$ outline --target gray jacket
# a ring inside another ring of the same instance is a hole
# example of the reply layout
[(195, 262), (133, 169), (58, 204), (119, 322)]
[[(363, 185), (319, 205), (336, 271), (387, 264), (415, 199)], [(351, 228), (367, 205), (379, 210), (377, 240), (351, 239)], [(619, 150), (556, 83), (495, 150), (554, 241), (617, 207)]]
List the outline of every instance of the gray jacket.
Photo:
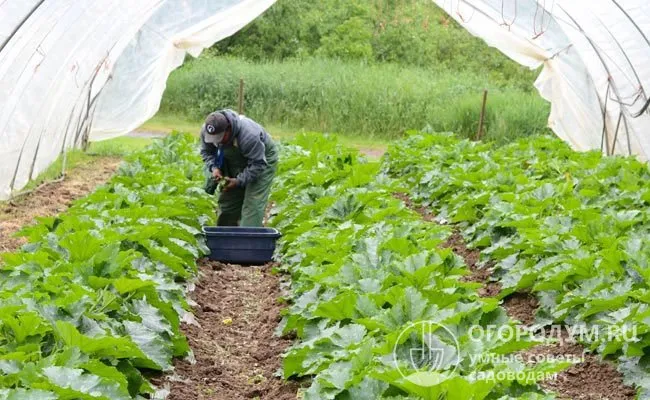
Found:
[[(255, 180), (265, 168), (270, 167), (266, 156), (266, 148), (274, 145), (272, 138), (263, 127), (251, 119), (240, 115), (230, 109), (226, 109), (221, 111), (229, 122), (232, 128), (232, 135), (229, 142), (224, 145), (233, 145), (235, 142), (241, 153), (248, 161), (248, 165), (236, 178), (239, 186), (244, 187)], [(217, 155), (218, 147), (213, 144), (204, 142), (204, 138), (206, 133), (204, 124), (200, 132), (201, 139), (201, 156), (207, 168), (211, 171), (217, 167)]]

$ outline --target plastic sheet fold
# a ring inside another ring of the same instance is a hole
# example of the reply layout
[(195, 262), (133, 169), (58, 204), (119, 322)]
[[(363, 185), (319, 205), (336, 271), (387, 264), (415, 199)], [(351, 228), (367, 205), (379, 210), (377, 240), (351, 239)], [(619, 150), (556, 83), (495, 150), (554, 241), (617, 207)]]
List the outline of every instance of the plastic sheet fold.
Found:
[(203, 49), (236, 32), (271, 6), (275, 0), (0, 0), (0, 199), (6, 199), (22, 188), (68, 149), (81, 146), (86, 141), (102, 140), (127, 133), (154, 115), (158, 108), (169, 73), (182, 64), (187, 53), (197, 56)]
[(650, 156), (650, 101), (648, 97), (650, 85), (650, 4), (647, 0), (433, 0), (467, 30), (516, 61), (531, 68), (544, 67), (535, 85), (542, 97), (551, 102), (549, 125), (556, 134), (577, 150), (599, 150), (606, 154), (635, 155), (646, 162)]

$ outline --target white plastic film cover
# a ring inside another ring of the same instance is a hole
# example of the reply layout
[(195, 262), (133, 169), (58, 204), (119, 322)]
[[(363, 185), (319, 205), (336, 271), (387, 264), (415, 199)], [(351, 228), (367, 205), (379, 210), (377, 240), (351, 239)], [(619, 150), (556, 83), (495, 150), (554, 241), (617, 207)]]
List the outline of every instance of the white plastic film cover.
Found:
[(650, 85), (650, 4), (647, 0), (433, 0), (465, 28), (516, 61), (531, 68), (544, 67), (535, 84), (541, 95), (551, 103), (549, 125), (557, 135), (578, 150), (600, 149), (604, 154), (633, 154), (646, 161), (650, 156), (650, 116), (648, 92)]
[(197, 56), (201, 50), (234, 33), (267, 9), (276, 0), (0, 0), (0, 199), (6, 199), (45, 169), (67, 149), (80, 146), (83, 140), (101, 140), (126, 133), (142, 124), (157, 112), (169, 72), (181, 65), (186, 53)]

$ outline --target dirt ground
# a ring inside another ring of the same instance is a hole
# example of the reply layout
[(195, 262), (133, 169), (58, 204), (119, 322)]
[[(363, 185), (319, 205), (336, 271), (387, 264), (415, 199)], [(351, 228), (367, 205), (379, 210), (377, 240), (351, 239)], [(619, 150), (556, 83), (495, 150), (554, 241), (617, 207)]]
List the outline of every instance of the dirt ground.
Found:
[[(555, 379), (547, 380), (539, 384), (546, 390), (557, 393), (559, 399), (588, 400), (630, 400), (635, 398), (635, 389), (624, 384), (622, 374), (616, 370), (616, 366), (610, 362), (602, 360), (596, 355), (588, 353), (582, 345), (571, 340), (567, 331), (563, 328), (559, 337), (551, 337), (558, 342), (549, 344), (536, 346), (521, 353), (525, 359), (560, 360), (572, 359), (580, 362), (557, 375)], [(525, 327), (533, 324), (539, 303), (536, 297), (527, 293), (515, 293), (504, 300), (503, 306), (510, 317), (521, 322)], [(551, 330), (547, 329), (542, 334), (546, 337), (550, 336)]]
[[(559, 337), (552, 337), (558, 342), (551, 344), (539, 345), (520, 353), (527, 362), (533, 363), (537, 360), (575, 360), (580, 362), (557, 375), (556, 379), (550, 379), (540, 383), (541, 387), (551, 392), (557, 393), (559, 399), (587, 400), (631, 400), (635, 398), (636, 393), (633, 388), (625, 385), (621, 374), (613, 363), (601, 360), (598, 356), (587, 353), (583, 346), (570, 340), (570, 337), (566, 329), (562, 329)], [(528, 309), (533, 297), (526, 299), (522, 294), (517, 302), (524, 305), (519, 310)], [(547, 328), (542, 336), (549, 337), (551, 332)]]
[(529, 326), (533, 324), (535, 320), (535, 314), (538, 308), (539, 303), (536, 297), (530, 294), (524, 293), (515, 293), (505, 299), (503, 306), (506, 310), (508, 314), (512, 319), (520, 321), (524, 325)]
[(280, 276), (273, 274), (271, 266), (259, 267), (245, 267), (229, 265), (202, 259), (200, 265), (202, 276), (191, 298), (198, 304), (194, 311), (199, 326), (184, 325), (184, 331), (188, 338), (196, 360), (195, 366), (184, 360), (175, 361), (175, 376), (166, 378), (167, 382), (158, 382), (171, 386), (169, 400), (233, 400), (246, 399), (291, 400), (296, 399), (299, 386), (295, 383), (287, 383), (275, 375), (281, 368), (281, 355), (292, 343), (290, 339), (275, 337), (274, 332), (279, 322), (282, 305), (277, 301), (280, 296)]
[(435, 216), (427, 207), (420, 206), (415, 204), (407, 194), (397, 192), (392, 194), (394, 197), (400, 200), (410, 209), (417, 212), (421, 217), (424, 221), (431, 222), (434, 220)]
[[(479, 264), (480, 258), (480, 252), (475, 249), (469, 249), (459, 231), (455, 230), (449, 238), (445, 242), (441, 244), (441, 248), (450, 248), (455, 253), (461, 257), (470, 270), (470, 274), (464, 278), (465, 281), (482, 283), (483, 287), (479, 289), (479, 295), (486, 297), (496, 296), (500, 291), (501, 288), (498, 282), (491, 282), (492, 270), (493, 265), (489, 263), (483, 266)], [(435, 221), (435, 216), (429, 208), (418, 205), (413, 202), (408, 195), (401, 193), (393, 193), (394, 197), (404, 202), (407, 207), (419, 214), (424, 221), (431, 222)]]
[(370, 159), (373, 160), (379, 160), (384, 155), (386, 151), (385, 149), (371, 148), (360, 148), (359, 151)]
[(465, 263), (469, 268), (470, 274), (464, 277), (464, 281), (469, 282), (476, 282), (484, 284), (478, 291), (480, 297), (492, 297), (498, 295), (501, 290), (501, 285), (497, 282), (491, 281), (493, 270), (493, 264), (489, 263), (482, 265), (479, 263), (480, 259), (480, 251), (468, 248), (463, 237), (458, 231), (454, 231), (452, 234), (441, 247), (452, 249), (458, 255), (462, 257)]
[(16, 238), (12, 235), (24, 226), (32, 223), (36, 217), (42, 217), (56, 215), (66, 210), (73, 201), (86, 195), (96, 187), (108, 181), (116, 170), (120, 162), (120, 158), (106, 157), (99, 157), (92, 163), (80, 165), (71, 170), (63, 181), (42, 186), (35, 191), (15, 199), (10, 202), (0, 204), (0, 252), (14, 251), (21, 247), (26, 241), (22, 238)]

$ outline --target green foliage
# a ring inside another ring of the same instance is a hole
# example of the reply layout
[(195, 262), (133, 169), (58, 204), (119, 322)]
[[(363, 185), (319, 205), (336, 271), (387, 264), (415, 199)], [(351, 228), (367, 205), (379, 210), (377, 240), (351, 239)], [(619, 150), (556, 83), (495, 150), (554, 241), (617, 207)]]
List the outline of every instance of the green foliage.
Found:
[(370, 41), (372, 37), (372, 26), (366, 21), (359, 17), (353, 17), (341, 24), (331, 33), (327, 36), (322, 38), (321, 43), (321, 47), (316, 51), (316, 55), (334, 58), (338, 58), (352, 60), (367, 60), (372, 56), (373, 50)]
[(272, 60), (319, 55), (336, 58), (362, 60), (368, 62), (390, 62), (436, 69), (465, 70), (480, 74), (490, 73), (493, 80), (514, 83), (528, 91), (535, 74), (514, 63), (494, 49), (489, 49), (480, 39), (473, 37), (456, 23), (430, 0), (325, 0), (321, 1), (299, 0), (280, 0), (264, 14), (246, 28), (215, 46), (215, 51), (220, 54), (234, 55), (257, 61)]
[(650, 168), (632, 157), (605, 157), (597, 152), (576, 153), (558, 139), (547, 137), (521, 140), (503, 147), (461, 140), (451, 135), (414, 134), (406, 140), (392, 147), (385, 159), (384, 171), (408, 185), (415, 199), (432, 207), (439, 219), (459, 224), (467, 240), (481, 251), (485, 258), (495, 261), (504, 296), (516, 291), (531, 290), (541, 299), (536, 321), (541, 325), (559, 322), (593, 333), (579, 336), (589, 348), (602, 354), (619, 356), (628, 384), (639, 386), (642, 399), (650, 396), (650, 372), (648, 361), (650, 350), (650, 272), (650, 241)]
[[(394, 196), (394, 192), (405, 190), (401, 183), (378, 173), (380, 166), (337, 144), (334, 138), (314, 135), (300, 135), (291, 143), (282, 147), (282, 160), (273, 196), (277, 205), (272, 211), (272, 221), (284, 234), (281, 249), (283, 265), (292, 275), (292, 296), (279, 331), (296, 333), (300, 340), (285, 354), (283, 376), (313, 376), (312, 385), (304, 394), (304, 399), (468, 399), (503, 398), (546, 399), (532, 379), (507, 377), (507, 372), (557, 371), (567, 367), (567, 363), (530, 365), (514, 360), (503, 363), (482, 355), (508, 354), (534, 345), (529, 336), (502, 338), (490, 335), (474, 341), (470, 336), (471, 326), (487, 327), (492, 324), (505, 327), (512, 324), (496, 299), (480, 298), (477, 292), (479, 285), (461, 279), (469, 272), (461, 259), (450, 250), (437, 247), (450, 235), (450, 228), (426, 222)], [(444, 362), (439, 372), (418, 372), (404, 361), (413, 350), (433, 341), (443, 350)], [(425, 332), (411, 325), (423, 321), (431, 321), (446, 327), (451, 333), (436, 329)], [(458, 351), (453, 344), (452, 335), (459, 341)], [(506, 377), (491, 379), (502, 371)], [(458, 358), (458, 369), (453, 367)]]
[(367, 65), (359, 63), (312, 59), (303, 61), (272, 62), (259, 64), (240, 60), (215, 57), (203, 57), (174, 72), (169, 81), (161, 106), (162, 112), (200, 120), (217, 108), (236, 107), (239, 79), (245, 78), (245, 114), (263, 123), (324, 131), (393, 138), (403, 133), (405, 129), (422, 129), (426, 127), (438, 131), (453, 131), (467, 138), (477, 133), (483, 88), (489, 89), (485, 130), (487, 139), (506, 142), (518, 137), (531, 135), (545, 130), (549, 109), (548, 103), (535, 94), (496, 84), (489, 79), (473, 73), (445, 70), (440, 71), (401, 67), (395, 64)]
[(142, 368), (161, 371), (170, 369), (172, 356), (183, 356), (191, 351), (179, 328), (181, 319), (186, 313), (187, 306), (183, 282), (196, 275), (195, 259), (207, 251), (200, 230), (201, 226), (212, 219), (213, 201), (199, 188), (203, 180), (200, 161), (195, 150), (195, 139), (190, 136), (172, 135), (131, 156), (110, 183), (77, 202), (65, 213), (56, 217), (41, 218), (37, 225), (25, 228), (20, 232), (30, 240), (20, 252), (3, 254), (4, 264), (0, 270), (0, 399), (97, 399), (114, 400), (135, 398), (138, 393), (154, 393), (153, 389), (136, 368)]

